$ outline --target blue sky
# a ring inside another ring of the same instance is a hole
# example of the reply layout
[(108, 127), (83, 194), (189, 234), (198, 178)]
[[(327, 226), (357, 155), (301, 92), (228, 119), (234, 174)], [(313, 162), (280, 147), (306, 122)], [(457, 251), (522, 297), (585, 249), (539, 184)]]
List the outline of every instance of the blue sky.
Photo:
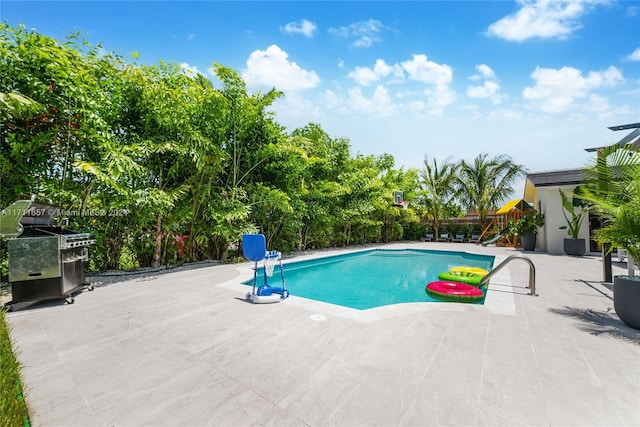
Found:
[(212, 78), (209, 69), (214, 62), (239, 70), (251, 91), (278, 88), (286, 95), (274, 105), (277, 121), (291, 130), (311, 122), (319, 123), (331, 136), (349, 138), (354, 154), (392, 154), (399, 166), (421, 168), (425, 155), (441, 161), (448, 157), (470, 160), (480, 153), (507, 154), (533, 172), (584, 166), (592, 156), (583, 149), (617, 142), (626, 133), (607, 130), (608, 126), (640, 122), (640, 1), (592, 0), (588, 1), (542, 0), (497, 1), (341, 2), (275, 2), (267, 1), (192, 2), (0, 1), (0, 18), (12, 25), (21, 24), (58, 39), (78, 30), (88, 40), (127, 57), (133, 51), (140, 53), (139, 62), (152, 64), (162, 60), (180, 63), (186, 72), (199, 72)]

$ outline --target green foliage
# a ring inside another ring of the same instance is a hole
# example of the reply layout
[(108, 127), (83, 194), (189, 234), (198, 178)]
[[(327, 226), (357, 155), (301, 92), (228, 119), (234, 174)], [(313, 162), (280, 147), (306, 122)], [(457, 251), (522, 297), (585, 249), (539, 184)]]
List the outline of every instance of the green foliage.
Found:
[(595, 164), (586, 170), (587, 176), (586, 183), (583, 187), (583, 198), (592, 205), (592, 210), (603, 219), (604, 227), (594, 233), (597, 241), (611, 245), (610, 249), (619, 248), (625, 249), (630, 257), (638, 264), (640, 263), (640, 154), (631, 146), (614, 146), (601, 150), (598, 154)]
[(456, 193), (453, 185), (457, 178), (457, 166), (449, 157), (439, 166), (436, 158), (431, 161), (425, 156), (424, 163), (424, 167), (421, 173), (421, 186), (420, 199), (425, 209), (425, 214), (427, 218), (433, 225), (436, 235), (440, 234), (440, 221), (451, 216), (451, 207), (454, 203)]
[[(563, 213), (568, 225), (559, 227), (559, 229), (566, 229), (569, 236), (573, 239), (577, 239), (581, 225), (588, 211), (586, 204), (574, 193), (571, 199), (559, 188), (559, 192), (562, 200)], [(576, 207), (580, 208), (580, 211), (576, 212)], [(568, 212), (570, 216), (566, 216)]]
[(7, 323), (6, 322), (4, 310), (0, 309), (0, 418), (0, 425), (5, 426), (26, 426), (30, 425), (27, 409), (22, 392), (20, 378), (20, 366), (13, 351)]
[[(94, 233), (98, 244), (91, 248), (90, 270), (142, 267), (229, 257), (245, 232), (264, 232), (269, 247), (287, 251), (418, 238), (420, 218), (429, 218), (437, 226), (441, 220), (460, 214), (460, 196), (454, 191), (458, 166), (446, 160), (442, 165), (425, 161), (425, 171), (395, 169), (393, 155), (383, 154), (379, 156), (351, 155), (349, 140), (330, 136), (315, 122), (289, 132), (277, 122), (270, 108), (283, 94), (276, 90), (251, 93), (237, 71), (214, 63), (219, 88), (203, 75), (183, 72), (178, 65), (161, 61), (154, 65), (140, 65), (82, 41), (77, 33), (60, 42), (25, 28), (0, 25), (0, 201), (7, 203), (36, 194), (68, 211), (99, 213), (68, 216), (70, 228)], [(400, 189), (411, 203), (406, 211), (393, 205), (393, 194)]]
[(545, 217), (543, 213), (532, 212), (525, 215), (517, 221), (510, 221), (509, 224), (510, 233), (513, 235), (518, 235), (520, 236), (532, 234), (537, 234), (538, 229), (544, 225)]
[(512, 191), (512, 187), (516, 180), (524, 175), (525, 171), (524, 167), (514, 163), (508, 155), (500, 155), (490, 159), (486, 153), (482, 153), (474, 158), (473, 162), (461, 161), (458, 167), (459, 171), (454, 183), (456, 190), (456, 196), (465, 209), (479, 211), (482, 228), (488, 226), (487, 214), (489, 210), (498, 208), (506, 199)]
[(628, 255), (636, 261), (640, 261), (640, 199), (636, 199), (620, 206), (611, 212), (610, 220), (603, 228), (599, 229), (594, 232), (596, 240), (602, 243), (610, 243), (612, 247), (623, 248), (627, 251)]

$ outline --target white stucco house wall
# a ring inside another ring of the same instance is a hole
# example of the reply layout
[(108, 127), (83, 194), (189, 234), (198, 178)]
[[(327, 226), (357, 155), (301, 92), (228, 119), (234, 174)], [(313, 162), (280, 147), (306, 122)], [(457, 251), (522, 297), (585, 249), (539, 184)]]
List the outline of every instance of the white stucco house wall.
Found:
[[(562, 201), (559, 190), (563, 191), (567, 196), (571, 197), (573, 191), (582, 181), (584, 176), (581, 168), (528, 174), (525, 183), (524, 200), (534, 206), (537, 211), (545, 214), (545, 225), (539, 229), (536, 244), (536, 249), (552, 254), (564, 254), (564, 239), (569, 237), (567, 231), (559, 228), (567, 225), (563, 212)], [(590, 234), (589, 219), (587, 215), (581, 226), (578, 238), (585, 238), (588, 253), (590, 253)]]

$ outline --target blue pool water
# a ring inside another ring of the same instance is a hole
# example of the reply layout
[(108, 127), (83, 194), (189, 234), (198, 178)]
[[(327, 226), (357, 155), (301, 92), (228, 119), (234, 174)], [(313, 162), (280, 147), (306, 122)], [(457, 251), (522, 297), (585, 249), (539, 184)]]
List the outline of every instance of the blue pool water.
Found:
[[(419, 250), (411, 249), (403, 250), (377, 249), (355, 253), (304, 261), (285, 263), (284, 268), (287, 289), (293, 295), (362, 310), (386, 305), (411, 302), (440, 302), (429, 297), (425, 291), (426, 284), (432, 281), (438, 280), (438, 274), (456, 266), (466, 266), (479, 267), (489, 270), (493, 267), (494, 256), (445, 251)], [(270, 285), (279, 287), (281, 283), (279, 270), (276, 266), (273, 276), (268, 278)], [(264, 282), (261, 268), (258, 275), (258, 286)], [(252, 280), (244, 283), (251, 286)]]

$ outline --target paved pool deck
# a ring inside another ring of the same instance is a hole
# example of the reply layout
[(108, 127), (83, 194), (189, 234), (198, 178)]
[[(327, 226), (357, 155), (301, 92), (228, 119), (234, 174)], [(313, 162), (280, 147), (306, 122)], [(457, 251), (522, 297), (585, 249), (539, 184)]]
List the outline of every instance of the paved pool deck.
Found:
[[(515, 259), (493, 279), (484, 306), (446, 303), (412, 303), (359, 311), (292, 296), (280, 304), (253, 305), (242, 300), (247, 289), (241, 282), (251, 276), (251, 264), (220, 265), (118, 282), (78, 295), (73, 306), (54, 301), (19, 306), (7, 316), (22, 368), (32, 426), (445, 426), (640, 426), (640, 332), (624, 325), (614, 313), (611, 284), (602, 283), (602, 259), (596, 256), (573, 257), (521, 252), (514, 249), (451, 243), (400, 243), (383, 247), (442, 249), (496, 255), (497, 263), (514, 253), (528, 256), (536, 266), (538, 296), (528, 296), (528, 264)], [(614, 275), (627, 273), (623, 264), (614, 263)], [(291, 259), (295, 260), (338, 253), (327, 251)]]

